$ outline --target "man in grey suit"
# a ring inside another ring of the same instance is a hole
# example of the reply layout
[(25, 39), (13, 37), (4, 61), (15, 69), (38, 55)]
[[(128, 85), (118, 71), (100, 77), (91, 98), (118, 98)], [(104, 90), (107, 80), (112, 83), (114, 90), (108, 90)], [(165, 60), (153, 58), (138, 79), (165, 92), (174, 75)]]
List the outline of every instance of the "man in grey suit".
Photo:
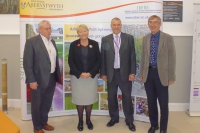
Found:
[(107, 81), (108, 91), (108, 100), (109, 114), (111, 118), (111, 119), (107, 124), (108, 128), (109, 127), (116, 125), (114, 124), (119, 122), (119, 110), (117, 98), (117, 93), (118, 87), (121, 89), (122, 93), (122, 102), (124, 114), (126, 118), (125, 122), (128, 127), (131, 131), (135, 131), (136, 129), (134, 124), (133, 123), (133, 110), (131, 98), (132, 82), (134, 80), (136, 72), (136, 60), (135, 51), (134, 40), (133, 36), (125, 33), (122, 33), (121, 30), (122, 26), (121, 21), (119, 18), (113, 18), (111, 21), (111, 28), (113, 32), (113, 33), (102, 38), (101, 49), (102, 62), (101, 66), (100, 73), (101, 76), (104, 81)]
[(148, 133), (154, 133), (156, 132), (154, 131), (159, 129), (158, 120), (158, 115), (157, 98), (159, 103), (161, 112), (160, 125), (160, 133), (167, 133), (168, 115), (168, 86), (174, 83), (175, 79), (175, 65), (176, 61), (175, 50), (174, 42), (172, 36), (161, 31), (160, 30), (161, 22), (161, 18), (155, 15), (154, 15), (150, 17), (149, 16), (148, 23), (149, 28), (151, 31), (151, 33), (147, 35), (143, 38), (142, 49), (141, 59), (140, 66), (140, 77), (141, 79), (144, 83), (148, 101), (149, 117), (151, 123), (151, 127), (149, 128)]
[(26, 78), (26, 84), (30, 85), (31, 91), (31, 112), (34, 129), (34, 133), (43, 133), (45, 132), (41, 129), (50, 130), (54, 130), (54, 127), (47, 124), (48, 118), (48, 114), (50, 110), (52, 103), (53, 96), (55, 89), (56, 82), (60, 82), (60, 72), (58, 60), (58, 54), (56, 46), (55, 41), (51, 39), (50, 34), (51, 36), (51, 25), (48, 20), (44, 20), (39, 23), (38, 29), (40, 34), (27, 40), (25, 46), (23, 60), (23, 64), (25, 72)]

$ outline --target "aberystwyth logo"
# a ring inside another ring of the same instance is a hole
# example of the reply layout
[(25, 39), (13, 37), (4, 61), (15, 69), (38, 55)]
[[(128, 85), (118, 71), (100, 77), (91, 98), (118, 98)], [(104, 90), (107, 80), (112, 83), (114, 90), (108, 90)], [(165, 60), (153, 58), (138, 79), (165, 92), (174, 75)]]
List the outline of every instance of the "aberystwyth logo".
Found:
[(39, 1), (39, 0), (38, 1), (34, 0), (35, 1), (27, 2), (21, 2), (21, 8), (24, 9), (30, 7), (28, 8), (35, 9), (33, 8), (37, 9), (50, 10), (63, 10), (64, 7), (63, 4), (59, 4), (55, 3), (56, 4), (51, 3), (47, 3), (43, 1)]
[(21, 7), (23, 10), (26, 6), (26, 2), (21, 2)]

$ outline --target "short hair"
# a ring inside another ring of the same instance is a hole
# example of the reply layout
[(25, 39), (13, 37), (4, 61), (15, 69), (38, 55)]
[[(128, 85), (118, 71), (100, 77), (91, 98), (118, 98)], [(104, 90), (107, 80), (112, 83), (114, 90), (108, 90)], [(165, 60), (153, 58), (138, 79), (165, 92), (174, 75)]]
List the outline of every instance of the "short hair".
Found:
[(43, 20), (38, 24), (38, 28), (41, 28), (43, 24), (48, 24), (46, 23), (50, 24), (51, 23), (47, 20)]
[(122, 21), (118, 18), (116, 17), (112, 19), (111, 22), (111, 24), (113, 20), (116, 20), (121, 22)]
[(77, 32), (77, 33), (82, 29), (87, 30), (89, 33), (89, 31), (88, 27), (84, 24), (82, 24), (78, 26), (76, 30)]
[(153, 15), (148, 18), (148, 22), (153, 19), (157, 18), (159, 23), (161, 22), (161, 18), (160, 17), (156, 15)]

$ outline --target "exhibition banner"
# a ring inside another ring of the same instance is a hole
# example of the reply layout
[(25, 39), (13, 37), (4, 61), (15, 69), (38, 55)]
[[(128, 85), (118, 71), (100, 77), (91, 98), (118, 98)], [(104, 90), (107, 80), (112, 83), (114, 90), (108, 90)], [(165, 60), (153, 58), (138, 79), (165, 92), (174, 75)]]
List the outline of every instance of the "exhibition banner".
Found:
[(192, 61), (191, 83), (190, 92), (190, 103), (188, 113), (191, 116), (200, 116), (200, 68), (200, 54), (199, 56), (200, 48), (200, 3), (195, 3), (197, 4), (194, 4), (194, 19), (193, 36), (193, 44)]
[[(21, 59), (20, 61), (21, 65), (20, 69), (21, 75), (22, 118), (22, 119), (27, 120), (31, 118), (30, 113), (30, 88), (25, 83), (25, 76), (23, 66), (23, 51), (26, 40), (38, 34), (38, 23), (43, 19), (50, 21), (52, 28), (52, 37), (55, 41), (58, 49), (60, 69), (62, 73), (62, 77), (63, 81), (62, 84), (57, 84), (50, 113), (49, 116), (56, 116), (77, 114), (76, 107), (77, 106), (72, 103), (71, 90), (72, 89), (69, 71), (68, 58), (70, 43), (78, 38), (76, 30), (77, 26), (81, 24), (86, 24), (89, 29), (89, 38), (95, 40), (101, 44), (101, 38), (112, 33), (110, 26), (110, 22), (112, 18), (117, 17), (121, 19), (122, 23), (122, 32), (130, 34), (134, 36), (137, 62), (137, 73), (135, 81), (133, 82), (132, 93), (132, 100), (134, 111), (135, 120), (149, 121), (148, 114), (148, 104), (144, 88), (144, 84), (139, 80), (139, 69), (140, 65), (139, 62), (141, 54), (142, 37), (150, 32), (147, 24), (149, 16), (154, 15), (159, 15), (162, 19), (162, 0), (125, 0), (121, 1), (107, 0), (96, 1), (90, 0), (79, 1), (75, 0), (72, 1), (68, 0), (20, 0), (20, 55)], [(106, 82), (99, 78), (98, 81), (98, 101), (93, 106), (92, 114), (99, 115), (108, 115), (107, 89)], [(118, 97), (119, 104), (120, 116), (124, 117), (123, 113), (122, 96), (120, 89), (119, 88), (117, 99)], [(83, 94), (88, 96), (91, 94)]]

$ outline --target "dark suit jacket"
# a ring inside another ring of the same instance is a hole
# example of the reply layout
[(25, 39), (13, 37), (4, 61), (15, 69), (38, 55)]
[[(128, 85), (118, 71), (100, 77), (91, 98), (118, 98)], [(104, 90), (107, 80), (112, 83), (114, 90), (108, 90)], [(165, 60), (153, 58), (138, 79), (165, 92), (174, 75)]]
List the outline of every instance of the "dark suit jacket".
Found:
[[(133, 36), (125, 33), (121, 33), (121, 43), (119, 52), (120, 56), (120, 74), (123, 81), (128, 81), (129, 75), (132, 74), (136, 74), (136, 60), (135, 51), (134, 40)], [(101, 76), (105, 75), (107, 78), (108, 82), (111, 82), (113, 77), (114, 69), (114, 62), (115, 54), (114, 49), (113, 34), (111, 34), (102, 38), (101, 47), (101, 54), (102, 60), (100, 72)]]
[[(42, 39), (40, 35), (38, 35), (36, 36), (31, 38), (26, 41), (23, 58), (23, 65), (26, 77), (26, 82), (27, 84), (35, 82), (37, 82), (40, 87), (45, 88), (47, 87), (49, 80), (50, 76), (51, 64), (48, 52), (47, 51)], [(60, 72), (58, 60), (58, 52), (54, 40), (52, 40), (52, 42), (56, 50), (56, 55), (57, 53), (56, 60), (56, 66), (55, 70), (56, 80), (58, 82), (60, 82)]]
[[(75, 75), (78, 79), (83, 71), (84, 72), (83, 64), (82, 59), (81, 48), (80, 43), (80, 39), (78, 39), (71, 43), (69, 53), (68, 61), (70, 68), (70, 73), (71, 75)], [(88, 39), (89, 43), (87, 62), (88, 67), (88, 71), (92, 76), (90, 77), (94, 78), (99, 72), (100, 65), (101, 61), (100, 52), (98, 42), (94, 41), (95, 40)]]

